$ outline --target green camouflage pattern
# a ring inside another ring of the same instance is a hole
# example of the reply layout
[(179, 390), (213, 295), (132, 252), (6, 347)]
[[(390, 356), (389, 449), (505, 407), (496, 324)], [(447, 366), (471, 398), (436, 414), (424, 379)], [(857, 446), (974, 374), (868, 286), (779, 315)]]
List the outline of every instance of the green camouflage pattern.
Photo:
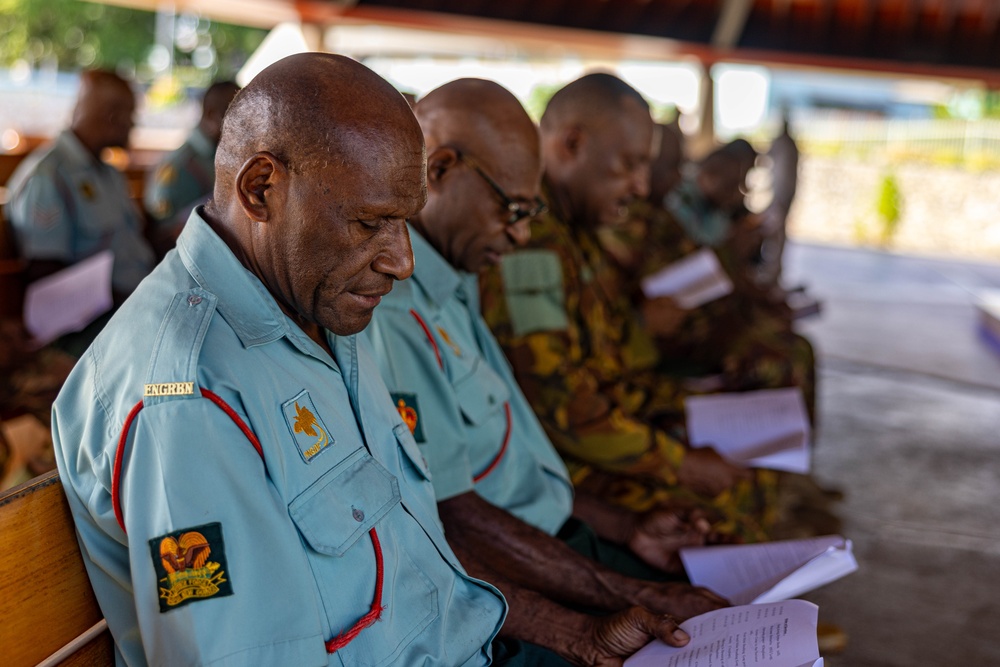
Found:
[[(715, 250), (734, 285), (734, 292), (691, 311), (678, 331), (669, 337), (656, 340), (663, 371), (669, 373), (722, 374), (725, 390), (738, 391), (795, 386), (801, 387), (810, 417), (815, 413), (815, 359), (813, 349), (808, 340), (792, 331), (789, 314), (783, 305), (770, 303), (738, 269), (731, 249), (724, 246)], [(623, 289), (637, 306), (643, 298), (639, 285), (641, 279), (698, 250), (700, 246), (692, 240), (670, 212), (644, 201), (633, 204), (628, 221), (620, 227), (601, 229), (600, 240), (620, 272), (624, 285)]]
[[(501, 265), (485, 271), (480, 280), (483, 315), (508, 356), (518, 381), (559, 453), (563, 456), (575, 485), (594, 488), (608, 501), (639, 511), (666, 504), (697, 504), (718, 518), (717, 527), (749, 541), (765, 539), (769, 517), (766, 509), (773, 486), (767, 473), (716, 498), (699, 497), (678, 485), (676, 473), (684, 459), (682, 384), (658, 372), (659, 354), (635, 317), (619, 270), (609, 261), (596, 235), (562, 221), (550, 211), (532, 222), (530, 244), (506, 257)], [(552, 276), (557, 261), (561, 273)]]

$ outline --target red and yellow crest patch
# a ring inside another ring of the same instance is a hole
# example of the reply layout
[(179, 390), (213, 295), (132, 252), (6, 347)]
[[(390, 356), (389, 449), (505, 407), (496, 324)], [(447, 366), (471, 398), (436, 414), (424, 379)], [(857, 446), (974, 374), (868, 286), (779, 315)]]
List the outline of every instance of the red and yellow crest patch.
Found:
[(158, 580), (160, 609), (161, 613), (198, 600), (233, 595), (232, 586), (228, 577), (221, 523), (216, 522), (174, 532), (149, 540), (151, 554)]
[(392, 393), (391, 397), (403, 421), (408, 427), (414, 437), (414, 440), (419, 443), (426, 441), (423, 434), (416, 394), (410, 393)]

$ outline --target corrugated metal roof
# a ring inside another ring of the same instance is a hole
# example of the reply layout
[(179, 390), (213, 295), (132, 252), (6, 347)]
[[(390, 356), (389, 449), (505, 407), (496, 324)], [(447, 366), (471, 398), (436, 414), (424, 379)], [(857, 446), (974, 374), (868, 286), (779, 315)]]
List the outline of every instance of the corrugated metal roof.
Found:
[(341, 0), (325, 0), (348, 15), (372, 9), (427, 13), (447, 17), (470, 17), (603, 32), (659, 37), (701, 47), (770, 54), (793, 61), (840, 59), (849, 66), (865, 62), (964, 69), (1000, 70), (1000, 0), (505, 0), (361, 0), (345, 3)]

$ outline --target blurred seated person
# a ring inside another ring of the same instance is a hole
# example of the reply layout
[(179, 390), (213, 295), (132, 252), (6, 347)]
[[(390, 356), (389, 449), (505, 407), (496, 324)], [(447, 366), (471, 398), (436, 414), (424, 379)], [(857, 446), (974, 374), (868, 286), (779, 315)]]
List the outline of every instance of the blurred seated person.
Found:
[(737, 287), (732, 293), (691, 310), (682, 309), (669, 297), (645, 298), (640, 286), (642, 279), (699, 250), (703, 246), (692, 239), (676, 216), (663, 205), (670, 192), (679, 183), (683, 150), (683, 135), (675, 124), (660, 126), (660, 149), (650, 168), (649, 196), (632, 204), (626, 223), (601, 227), (601, 241), (622, 273), (626, 292), (640, 312), (646, 329), (656, 340), (663, 371), (681, 375), (721, 375), (720, 390), (737, 391), (795, 386), (802, 389), (810, 415), (814, 412), (815, 362), (812, 347), (806, 339), (793, 333), (788, 320), (768, 301), (761, 301), (757, 290)]
[(90, 70), (82, 74), (78, 98), (73, 113), (71, 125), (54, 140), (38, 148), (22, 161), (7, 184), (10, 197), (5, 212), (14, 232), (20, 255), (27, 260), (26, 279), (30, 282), (51, 274), (109, 248), (113, 253), (112, 288), (116, 303), (120, 303), (152, 269), (155, 261), (153, 251), (143, 235), (143, 216), (130, 198), (126, 180), (120, 171), (100, 160), (105, 148), (126, 147), (132, 126), (136, 99), (127, 81), (110, 71)]
[(513, 367), (516, 379), (557, 450), (562, 454), (577, 489), (587, 491), (613, 504), (641, 512), (663, 505), (685, 504), (710, 510), (717, 530), (749, 540), (765, 539), (769, 516), (768, 474), (732, 465), (710, 448), (689, 449), (683, 442), (683, 392), (678, 384), (656, 370), (658, 352), (638, 321), (616, 270), (597, 238), (599, 228), (624, 222), (629, 203), (648, 194), (654, 127), (646, 100), (625, 82), (610, 74), (598, 73), (583, 76), (555, 93), (545, 110), (540, 127), (543, 161), (543, 193), (550, 209), (532, 222), (531, 237), (525, 248), (512, 251), (480, 277), (482, 312)]
[(757, 271), (757, 281), (764, 289), (777, 287), (781, 278), (783, 253), (786, 239), (786, 223), (797, 189), (799, 154), (799, 149), (789, 129), (789, 122), (787, 114), (783, 116), (781, 133), (772, 141), (767, 153), (768, 162), (770, 163), (772, 199), (770, 204), (760, 213), (762, 241), (760, 262)]
[(200, 120), (184, 143), (178, 148), (164, 157), (148, 177), (144, 192), (144, 203), (146, 210), (155, 223), (153, 237), (160, 255), (173, 246), (176, 237), (193, 208), (204, 201), (212, 191), (215, 173), (214, 166), (215, 155), (220, 136), (224, 114), (239, 88), (233, 80), (213, 83), (204, 93)]
[(688, 165), (684, 170), (681, 181), (668, 191), (663, 201), (665, 206), (675, 217), (692, 241), (701, 246), (720, 247), (732, 234), (733, 219), (745, 213), (746, 178), (756, 158), (756, 153), (746, 140), (736, 140), (714, 150), (696, 163)]

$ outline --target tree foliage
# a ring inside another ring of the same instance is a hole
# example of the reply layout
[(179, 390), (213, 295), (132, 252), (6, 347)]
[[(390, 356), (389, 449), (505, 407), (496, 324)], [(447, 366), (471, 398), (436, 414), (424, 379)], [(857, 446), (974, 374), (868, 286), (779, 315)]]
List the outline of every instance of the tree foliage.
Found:
[[(10, 67), (22, 61), (33, 67), (45, 67), (68, 71), (97, 67), (124, 70), (140, 79), (150, 80), (161, 73), (149, 62), (151, 51), (156, 48), (157, 15), (151, 12), (76, 0), (0, 0), (0, 66)], [(171, 45), (173, 62), (186, 77), (209, 81), (213, 78), (231, 78), (267, 33), (261, 30), (217, 23), (194, 16), (179, 16), (174, 19), (173, 34), (187, 37)]]

